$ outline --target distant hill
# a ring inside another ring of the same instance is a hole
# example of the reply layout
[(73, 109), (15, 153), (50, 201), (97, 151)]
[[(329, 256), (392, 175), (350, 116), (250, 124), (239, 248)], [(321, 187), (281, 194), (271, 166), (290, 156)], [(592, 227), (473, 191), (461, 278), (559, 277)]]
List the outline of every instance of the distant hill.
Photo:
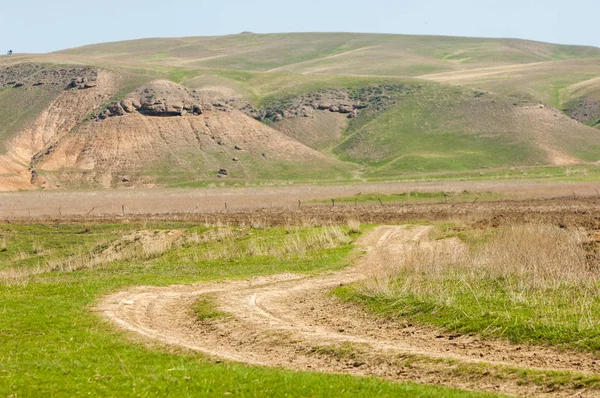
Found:
[(568, 46), (520, 40), (342, 33), (244, 34), (227, 36), (139, 40), (92, 45), (48, 54), (1, 56), (0, 61), (0, 190), (156, 186), (192, 186), (220, 184), (250, 184), (377, 179), (418, 178), (436, 173), (510, 169), (516, 167), (543, 166), (596, 165), (600, 158), (600, 48)]

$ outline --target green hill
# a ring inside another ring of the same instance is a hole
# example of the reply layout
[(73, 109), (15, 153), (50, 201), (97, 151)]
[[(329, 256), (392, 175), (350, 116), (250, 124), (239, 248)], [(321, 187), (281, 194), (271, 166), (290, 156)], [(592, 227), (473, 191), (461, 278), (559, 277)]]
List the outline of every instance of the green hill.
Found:
[(340, 33), (300, 33), (296, 34), (243, 34), (230, 36), (140, 40), (92, 45), (48, 54), (1, 56), (0, 66), (0, 189), (134, 186), (287, 183), (291, 181), (343, 181), (357, 179), (397, 179), (456, 172), (476, 172), (531, 167), (586, 165), (593, 168), (600, 159), (600, 48), (568, 46), (511, 39), (503, 39)]

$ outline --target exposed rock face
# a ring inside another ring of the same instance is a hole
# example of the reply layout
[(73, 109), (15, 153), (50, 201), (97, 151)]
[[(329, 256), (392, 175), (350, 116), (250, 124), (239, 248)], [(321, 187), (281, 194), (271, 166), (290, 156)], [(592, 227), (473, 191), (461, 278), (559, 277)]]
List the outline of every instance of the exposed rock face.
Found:
[[(210, 107), (210, 105), (201, 103), (202, 100), (198, 94), (194, 91), (169, 81), (160, 80), (151, 83), (130, 94), (123, 101), (110, 103), (98, 116), (99, 120), (108, 117), (112, 117), (121, 116), (128, 113), (138, 112), (147, 116), (160, 117), (167, 117), (182, 116), (187, 114), (196, 115), (202, 114), (205, 109)], [(218, 104), (220, 108), (223, 105)]]
[(23, 87), (30, 88), (35, 88), (45, 86), (56, 87), (68, 89), (85, 89), (95, 87), (98, 74), (96, 69), (89, 67), (71, 67), (49, 66), (38, 64), (19, 64), (0, 68), (0, 88), (9, 87), (19, 88)]
[(417, 86), (399, 85), (377, 85), (354, 90), (346, 89), (336, 89), (322, 90), (296, 97), (289, 98), (281, 102), (270, 104), (261, 114), (257, 111), (249, 114), (246, 108), (241, 110), (252, 116), (258, 113), (262, 117), (257, 120), (269, 119), (275, 122), (296, 117), (313, 117), (315, 111), (326, 111), (344, 114), (350, 119), (356, 117), (361, 110), (368, 108), (372, 112), (380, 112), (395, 104), (398, 96), (413, 93), (421, 88)]
[(180, 117), (186, 115), (201, 115), (206, 111), (223, 112), (227, 113), (238, 110), (259, 121), (269, 120), (276, 123), (285, 119), (304, 118), (315, 118), (315, 112), (330, 112), (344, 114), (350, 119), (357, 117), (361, 111), (366, 110), (370, 113), (380, 112), (395, 104), (399, 96), (410, 94), (420, 89), (418, 86), (397, 85), (377, 86), (371, 86), (355, 90), (345, 89), (336, 89), (322, 90), (270, 104), (266, 109), (257, 109), (247, 102), (239, 98), (223, 98), (207, 95), (166, 80), (156, 80), (130, 94), (123, 101), (111, 103), (95, 117), (99, 120), (104, 120), (110, 117), (117, 117), (136, 112), (150, 117)]
[(570, 108), (565, 110), (565, 113), (569, 115), (572, 118), (582, 123), (591, 125), (595, 125), (600, 124), (600, 101), (596, 99), (592, 98), (587, 98), (580, 101)]
[(97, 86), (96, 79), (89, 80), (87, 77), (83, 77), (79, 76), (81, 77), (76, 77), (72, 79), (70, 84), (67, 87), (67, 89), (87, 89), (92, 88)]

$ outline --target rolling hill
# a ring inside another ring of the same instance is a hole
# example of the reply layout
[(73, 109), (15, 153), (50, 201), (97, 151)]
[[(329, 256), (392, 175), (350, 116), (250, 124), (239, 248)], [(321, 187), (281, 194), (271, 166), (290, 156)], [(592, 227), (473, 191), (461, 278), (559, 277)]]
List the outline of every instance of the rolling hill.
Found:
[(595, 168), (600, 157), (600, 48), (558, 45), (521, 40), (339, 33), (243, 34), (230, 36), (140, 40), (92, 45), (48, 54), (18, 54), (0, 57), (0, 190), (156, 186), (196, 186), (216, 184), (261, 184), (303, 182), (326, 182), (377, 179), (419, 178), (437, 173), (475, 172), (531, 167), (584, 165)]

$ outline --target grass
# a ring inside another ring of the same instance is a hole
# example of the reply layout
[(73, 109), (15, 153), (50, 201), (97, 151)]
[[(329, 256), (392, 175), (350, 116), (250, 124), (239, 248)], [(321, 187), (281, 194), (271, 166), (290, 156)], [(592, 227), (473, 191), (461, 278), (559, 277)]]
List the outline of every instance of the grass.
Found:
[[(306, 167), (307, 163), (298, 158), (286, 159), (269, 158), (265, 160), (255, 148), (252, 152), (242, 152), (231, 149), (217, 152), (203, 152), (200, 157), (197, 153), (183, 153), (179, 152), (177, 156), (173, 155), (168, 156), (166, 160), (158, 162), (150, 169), (146, 170), (143, 174), (150, 177), (162, 185), (174, 188), (190, 188), (207, 186), (211, 184), (235, 185), (258, 184), (267, 182), (286, 186), (291, 181), (301, 183), (307, 183), (325, 181), (342, 181), (351, 179), (354, 165), (337, 161), (333, 159), (321, 158), (314, 156), (310, 167)], [(217, 174), (220, 168), (226, 168), (229, 172), (228, 178), (217, 179)], [(232, 157), (239, 157), (239, 162), (233, 162)]]
[(208, 320), (224, 318), (228, 316), (227, 312), (220, 311), (211, 298), (206, 296), (199, 299), (195, 304), (193, 308), (194, 312), (200, 321), (204, 321)]
[[(461, 192), (409, 192), (394, 194), (369, 193), (365, 194), (361, 193), (353, 196), (334, 198), (335, 203), (381, 203), (410, 202), (452, 202), (496, 200), (502, 198), (502, 195), (490, 192), (470, 192), (465, 190)], [(331, 200), (315, 200), (314, 203), (325, 203)]]
[(515, 110), (514, 106), (500, 97), (490, 99), (485, 97), (477, 99), (477, 94), (470, 90), (430, 85), (424, 85), (416, 92), (410, 95), (401, 95), (396, 98), (397, 104), (384, 112), (377, 114), (360, 115), (351, 122), (341, 142), (333, 148), (333, 152), (344, 160), (355, 162), (364, 165), (366, 178), (392, 177), (405, 173), (449, 171), (461, 171), (490, 168), (503, 168), (541, 164), (546, 162), (544, 153), (535, 147), (532, 140), (525, 139), (520, 131), (521, 126), (503, 127), (499, 121)]
[(319, 73), (340, 74), (399, 76), (418, 75), (434, 71), (451, 71), (458, 67), (477, 67), (559, 60), (594, 58), (600, 57), (600, 51), (594, 47), (566, 46), (518, 40), (428, 36), (362, 34), (356, 33), (293, 33), (289, 34), (249, 34), (214, 37), (199, 37), (168, 39), (147, 39), (95, 45), (63, 51), (66, 55), (102, 57), (107, 60), (138, 62), (151, 62), (159, 65), (186, 66), (205, 68), (256, 71), (265, 71), (275, 68), (297, 74), (323, 70)]
[(38, 87), (34, 89), (27, 89), (23, 88), (8, 88), (0, 90), (0, 119), (3, 121), (0, 124), (0, 152), (6, 152), (6, 142), (18, 132), (32, 126), (35, 119), (41, 112), (49, 106), (51, 102), (60, 91), (56, 89), (42, 87)]
[(515, 343), (548, 344), (576, 350), (596, 352), (600, 347), (600, 276), (597, 269), (597, 244), (593, 237), (579, 230), (564, 230), (552, 225), (534, 224), (501, 227), (497, 229), (474, 231), (462, 228), (448, 227), (445, 233), (437, 234), (437, 238), (456, 236), (466, 242), (464, 250), (459, 246), (414, 246), (407, 251), (402, 259), (384, 253), (372, 267), (374, 271), (368, 281), (361, 285), (340, 288), (334, 293), (343, 299), (360, 303), (375, 313), (395, 318), (407, 319), (461, 333), (479, 333), (486, 337), (505, 338)]
[[(572, 126), (566, 121), (542, 123), (535, 116), (530, 120), (515, 109), (541, 102), (559, 108), (573, 105), (587, 96), (596, 97), (599, 50), (591, 47), (564, 46), (515, 40), (396, 35), (325, 33), (309, 34), (235, 35), (205, 38), (152, 39), (95, 45), (60, 52), (44, 58), (44, 62), (87, 64), (108, 69), (119, 75), (118, 89), (111, 101), (117, 100), (153, 78), (165, 78), (192, 88), (225, 87), (234, 96), (240, 95), (258, 108), (280, 104), (291, 97), (329, 88), (359, 89), (371, 85), (406, 85), (411, 93), (394, 94), (395, 105), (376, 113), (365, 111), (350, 121), (342, 139), (319, 148), (326, 157), (313, 162), (290, 158), (265, 162), (260, 156), (252, 158), (213, 149), (189, 150), (190, 146), (155, 156), (156, 163), (136, 170), (129, 168), (113, 174), (116, 187), (119, 173), (134, 176), (133, 183), (140, 181), (171, 187), (200, 187), (218, 183), (223, 185), (302, 182), (338, 182), (362, 180), (462, 179), (523, 178), (514, 168), (540, 168), (549, 163), (548, 155), (537, 144), (545, 145), (592, 164), (599, 159), (600, 139), (589, 126)], [(34, 90), (7, 89), (0, 91), (0, 145), (16, 132), (21, 131), (31, 123), (60, 91), (41, 88)], [(81, 169), (65, 170), (36, 170), (41, 174), (60, 181), (64, 188), (87, 188), (89, 183), (70, 183), (65, 180), (66, 171), (80, 173)], [(459, 87), (417, 79), (421, 74), (461, 71), (453, 80), (440, 80), (445, 83), (462, 83)], [(471, 74), (471, 68), (498, 66), (498, 76)], [(216, 173), (221, 166), (233, 170), (227, 181), (217, 180)], [(90, 118), (84, 119), (71, 131), (72, 135), (84, 134), (80, 127)], [(550, 178), (576, 179), (581, 176), (569, 175)], [(510, 71), (515, 65), (524, 69), (517, 74)], [(306, 134), (318, 136), (321, 126)], [(240, 156), (240, 162), (232, 164), (232, 156)], [(27, 56), (24, 60), (35, 62), (37, 56)], [(105, 105), (92, 112), (97, 114)]]
[[(0, 395), (5, 396), (142, 396), (147, 395), (206, 396), (224, 395), (255, 396), (366, 396), (471, 397), (491, 395), (408, 383), (392, 383), (375, 379), (261, 368), (234, 363), (218, 363), (188, 351), (137, 341), (103, 320), (92, 308), (101, 296), (132, 285), (165, 285), (250, 277), (282, 272), (316, 272), (344, 267), (352, 247), (346, 240), (330, 245), (326, 239), (310, 241), (315, 233), (313, 228), (292, 227), (271, 229), (164, 223), (88, 225), (2, 225), (3, 231), (10, 231), (6, 246), (9, 251), (35, 237), (40, 247), (53, 252), (41, 256), (40, 261), (69, 258), (81, 248), (93, 246), (95, 242), (112, 241), (140, 230), (185, 230), (186, 243), (150, 257), (139, 256), (101, 264), (93, 268), (67, 272), (59, 270), (0, 281)], [(303, 254), (273, 253), (269, 251), (250, 253), (248, 249), (258, 242), (264, 242), (272, 248), (284, 248), (287, 236), (293, 236), (305, 250)], [(210, 261), (205, 253), (213, 250), (220, 253), (210, 242), (224, 245), (228, 242), (243, 255), (217, 256)], [(208, 302), (196, 307), (204, 316), (219, 316)], [(323, 227), (315, 229), (325, 236), (346, 235), (342, 229), (335, 232)], [(18, 260), (10, 260), (9, 266), (19, 266)]]

